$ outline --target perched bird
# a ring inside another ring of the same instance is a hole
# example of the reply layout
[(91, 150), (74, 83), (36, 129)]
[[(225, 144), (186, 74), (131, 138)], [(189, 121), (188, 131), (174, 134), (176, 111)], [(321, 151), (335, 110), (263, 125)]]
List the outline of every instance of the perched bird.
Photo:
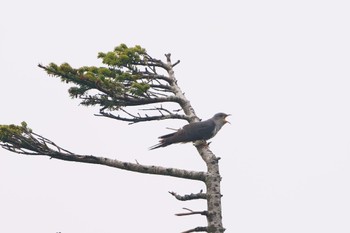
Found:
[(159, 137), (160, 140), (159, 143), (149, 148), (151, 150), (170, 145), (176, 143), (180, 143), (193, 142), (199, 140), (207, 140), (215, 136), (220, 129), (221, 129), (224, 124), (229, 123), (225, 118), (231, 114), (220, 113), (216, 113), (213, 117), (209, 119), (204, 121), (191, 123), (186, 125), (181, 129), (173, 133), (167, 134)]

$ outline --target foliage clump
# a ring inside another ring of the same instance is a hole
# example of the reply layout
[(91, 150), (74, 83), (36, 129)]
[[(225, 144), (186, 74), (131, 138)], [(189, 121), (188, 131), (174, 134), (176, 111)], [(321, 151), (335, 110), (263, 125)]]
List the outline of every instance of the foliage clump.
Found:
[(131, 47), (121, 44), (112, 51), (98, 53), (98, 58), (102, 59), (103, 66), (99, 67), (93, 66), (85, 66), (78, 68), (73, 68), (69, 63), (63, 63), (59, 65), (52, 63), (46, 66), (38, 65), (42, 68), (46, 70), (48, 74), (58, 77), (64, 82), (75, 84), (68, 90), (70, 97), (82, 99), (81, 104), (86, 106), (93, 105), (99, 105), (102, 109), (117, 110), (123, 107), (140, 105), (154, 102), (153, 98), (160, 97), (159, 93), (169, 88), (160, 75), (156, 74), (155, 67), (161, 66), (165, 67), (165, 64), (157, 60), (151, 58), (147, 53), (145, 49), (138, 45)]
[(16, 125), (12, 124), (8, 125), (0, 125), (0, 141), (5, 142), (9, 142), (14, 138), (12, 137), (21, 136), (27, 132), (31, 132), (31, 129), (27, 127), (27, 123), (26, 122), (22, 122), (21, 125)]
[(98, 58), (102, 58), (102, 63), (112, 67), (118, 67), (120, 68), (125, 67), (129, 67), (131, 68), (133, 64), (136, 64), (143, 60), (143, 57), (147, 54), (145, 49), (138, 45), (137, 45), (133, 47), (129, 48), (124, 44), (122, 44), (116, 47), (115, 47), (114, 51), (109, 52), (105, 53), (101, 52), (98, 54)]

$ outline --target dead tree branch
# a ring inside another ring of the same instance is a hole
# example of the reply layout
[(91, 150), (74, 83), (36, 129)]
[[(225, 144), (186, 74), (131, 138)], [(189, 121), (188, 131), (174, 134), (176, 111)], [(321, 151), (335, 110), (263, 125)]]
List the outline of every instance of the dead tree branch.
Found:
[(188, 195), (184, 195), (184, 196), (178, 194), (174, 192), (171, 192), (169, 191), (170, 194), (174, 196), (177, 200), (184, 201), (199, 199), (206, 199), (207, 197), (206, 193), (202, 193), (202, 192), (195, 194), (192, 193)]
[(185, 216), (198, 214), (207, 216), (208, 212), (206, 211), (193, 211), (187, 208), (182, 208), (184, 209), (190, 211), (186, 213), (182, 213), (174, 214), (177, 216)]
[(197, 227), (183, 232), (181, 233), (185, 233), (198, 232), (208, 232), (208, 228), (206, 227)]
[(54, 143), (50, 140), (38, 134), (32, 132), (32, 130), (27, 127), (23, 122), (21, 126), (11, 125), (0, 125), (0, 145), (5, 149), (16, 153), (30, 155), (39, 155), (48, 156), (52, 158), (68, 161), (97, 164), (108, 166), (130, 171), (149, 174), (170, 176), (180, 178), (196, 180), (201, 181), (205, 181), (206, 173), (197, 171), (190, 171), (181, 169), (156, 166), (148, 166), (137, 163), (126, 162), (114, 159), (89, 155), (82, 155), (70, 152)]
[(188, 120), (188, 117), (184, 116), (186, 115), (178, 114), (169, 114), (163, 115), (149, 116), (147, 115), (143, 116), (139, 116), (128, 114), (126, 114), (130, 116), (129, 117), (125, 117), (118, 115), (114, 115), (111, 113), (100, 111), (100, 114), (95, 114), (95, 116), (101, 116), (106, 117), (117, 120), (129, 122), (129, 124), (132, 124), (141, 122), (161, 120), (170, 119), (175, 119)]

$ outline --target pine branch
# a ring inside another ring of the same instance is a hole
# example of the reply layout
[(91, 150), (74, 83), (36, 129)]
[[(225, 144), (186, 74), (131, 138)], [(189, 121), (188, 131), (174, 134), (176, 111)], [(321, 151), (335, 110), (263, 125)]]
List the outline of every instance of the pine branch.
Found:
[(108, 101), (110, 105), (117, 107), (139, 106), (143, 105), (160, 103), (171, 102), (176, 102), (174, 103), (180, 102), (180, 100), (174, 96), (161, 97), (151, 98), (141, 98), (129, 96), (130, 95), (119, 96), (115, 98), (108, 96), (102, 96), (105, 98), (101, 98), (96, 95), (94, 96), (81, 97), (79, 98), (85, 101), (90, 100), (92, 102), (88, 105), (95, 105), (99, 104), (101, 106), (105, 106), (106, 101), (107, 103)]

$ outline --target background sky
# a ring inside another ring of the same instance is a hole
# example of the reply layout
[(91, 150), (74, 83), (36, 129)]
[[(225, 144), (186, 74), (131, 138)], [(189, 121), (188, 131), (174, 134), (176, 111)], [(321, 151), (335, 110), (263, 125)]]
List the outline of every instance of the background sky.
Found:
[[(93, 116), (99, 109), (80, 106), (78, 100), (71, 100), (67, 93), (68, 85), (46, 75), (36, 64), (69, 62), (73, 67), (101, 64), (96, 53), (109, 51), (122, 42), (130, 46), (138, 44), (146, 48), (152, 56), (163, 59), (165, 53), (171, 52), (173, 60), (182, 60), (175, 70), (177, 81), (200, 117), (205, 119), (220, 111), (230, 113), (231, 125), (226, 125), (212, 141), (211, 150), (221, 158), (223, 222), (228, 232), (250, 233), (257, 232), (280, 233), (334, 232), (341, 233), (350, 232), (350, 145), (350, 42), (350, 3), (344, 0), (244, 1), (83, 1), (2, 1), (0, 9), (0, 42), (1, 92), (0, 124), (27, 122), (33, 130), (75, 153), (90, 154), (151, 165), (159, 165), (194, 170), (205, 170), (205, 166), (192, 144), (178, 145), (148, 152), (148, 147), (157, 143), (157, 137), (167, 132), (166, 127), (179, 128), (186, 122), (177, 120), (129, 125), (123, 122)], [(35, 157), (19, 155), (0, 149), (0, 232), (13, 233), (23, 232), (50, 233), (179, 232), (198, 226), (206, 225), (206, 219), (200, 216), (175, 217), (175, 213), (184, 212), (183, 207), (203, 211), (207, 206), (204, 201), (178, 202), (167, 191), (174, 191), (180, 194), (198, 193), (204, 187), (203, 183), (167, 177), (139, 174), (101, 166), (60, 161), (46, 157)]]

